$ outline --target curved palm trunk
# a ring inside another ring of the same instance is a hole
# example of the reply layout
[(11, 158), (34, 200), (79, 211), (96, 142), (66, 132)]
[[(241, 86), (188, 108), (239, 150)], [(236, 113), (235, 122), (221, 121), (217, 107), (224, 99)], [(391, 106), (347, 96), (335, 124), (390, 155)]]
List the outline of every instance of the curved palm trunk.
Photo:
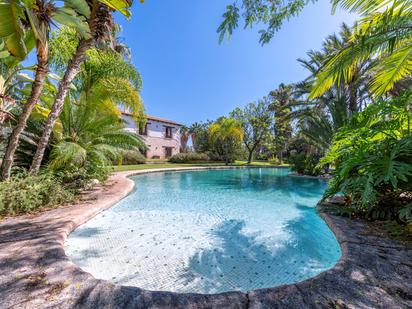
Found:
[(25, 128), (28, 120), (32, 112), (40, 97), (43, 88), (44, 82), (48, 72), (48, 59), (49, 61), (48, 45), (47, 40), (45, 43), (38, 41), (37, 44), (37, 65), (35, 75), (35, 79), (33, 83), (30, 96), (26, 104), (24, 105), (23, 110), (13, 131), (8, 141), (8, 144), (3, 159), (1, 169), (1, 176), (4, 181), (10, 178), (10, 174), (14, 161), (14, 155), (18, 146), (21, 133)]
[(197, 134), (193, 133), (191, 134), (192, 144), (192, 145), (195, 151), (198, 151), (197, 146), (197, 142), (196, 135)]
[(93, 39), (81, 39), (79, 42), (74, 56), (69, 63), (62, 79), (59, 84), (59, 88), (52, 107), (45, 125), (44, 126), (43, 133), (36, 150), (30, 169), (31, 173), (35, 174), (39, 171), (41, 163), (43, 159), (44, 153), (49, 141), (52, 131), (54, 125), (62, 110), (64, 104), (64, 100), (70, 85), (80, 70), (80, 65), (85, 60), (86, 52), (93, 44)]
[(181, 137), (181, 144), (180, 151), (184, 153), (185, 152), (187, 152), (187, 145), (189, 137), (190, 136), (186, 134), (182, 134)]

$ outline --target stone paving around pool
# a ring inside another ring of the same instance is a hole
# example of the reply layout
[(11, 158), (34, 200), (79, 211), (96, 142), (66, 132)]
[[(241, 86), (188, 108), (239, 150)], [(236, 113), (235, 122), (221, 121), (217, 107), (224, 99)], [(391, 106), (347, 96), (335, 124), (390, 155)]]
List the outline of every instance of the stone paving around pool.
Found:
[[(212, 295), (171, 293), (149, 291), (133, 287), (120, 286), (95, 278), (72, 263), (65, 254), (63, 246), (68, 234), (78, 226), (92, 218), (98, 213), (110, 207), (128, 194), (133, 188), (133, 182), (126, 176), (162, 170), (148, 170), (117, 173), (112, 175), (105, 186), (100, 186), (84, 194), (82, 200), (79, 204), (54, 209), (35, 216), (27, 216), (6, 219), (0, 222), (0, 308), (412, 308), (412, 247), (404, 245), (388, 238), (376, 228), (366, 222), (320, 213), (335, 234), (341, 246), (343, 254), (341, 259), (335, 267), (311, 279), (299, 283), (243, 293), (233, 292)], [(174, 170), (192, 170), (196, 168), (178, 168)]]

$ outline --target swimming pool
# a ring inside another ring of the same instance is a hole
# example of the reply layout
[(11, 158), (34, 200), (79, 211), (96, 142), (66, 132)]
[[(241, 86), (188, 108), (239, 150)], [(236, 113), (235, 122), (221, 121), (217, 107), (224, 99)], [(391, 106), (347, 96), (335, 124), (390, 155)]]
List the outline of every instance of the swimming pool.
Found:
[(130, 195), (108, 210), (98, 215), (77, 229), (69, 236), (65, 245), (66, 254), (78, 265), (98, 278), (105, 279), (117, 284), (133, 286), (151, 290), (161, 290), (179, 292), (216, 293), (234, 290), (246, 291), (302, 281), (334, 266), (341, 255), (340, 247), (334, 235), (323, 220), (317, 214), (315, 208), (326, 186), (325, 181), (288, 176), (289, 169), (265, 168), (215, 170), (184, 172), (162, 172), (131, 177), (135, 182), (135, 189)]

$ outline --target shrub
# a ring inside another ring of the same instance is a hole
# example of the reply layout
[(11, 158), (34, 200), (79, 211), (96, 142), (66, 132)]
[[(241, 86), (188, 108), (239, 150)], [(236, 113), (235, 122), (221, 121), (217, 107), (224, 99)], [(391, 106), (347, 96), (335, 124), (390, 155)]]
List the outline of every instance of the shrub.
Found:
[(64, 187), (61, 179), (49, 173), (47, 173), (37, 176), (32, 176), (25, 173), (20, 173), (13, 177), (7, 181), (0, 182), (0, 215), (9, 215), (26, 213), (30, 213), (43, 206), (53, 206), (67, 202), (74, 199), (74, 192)]
[(146, 163), (146, 158), (139, 152), (135, 150), (124, 150), (120, 152), (121, 160), (116, 163), (122, 163), (120, 164), (127, 165), (142, 164)]
[(381, 101), (370, 105), (362, 112), (353, 117), (350, 123), (339, 131), (335, 137), (332, 145), (325, 158), (321, 160), (321, 164), (335, 164), (335, 169), (324, 198), (332, 196), (340, 192), (344, 194), (349, 205), (355, 210), (362, 214), (366, 214), (370, 219), (393, 219), (406, 221), (410, 219), (410, 206), (405, 207), (412, 199), (412, 137), (410, 129), (410, 118), (411, 114), (408, 110), (411, 97), (407, 95), (390, 101)]
[(268, 158), (268, 162), (272, 165), (278, 165), (280, 164), (280, 160), (276, 157), (275, 156), (271, 157), (269, 160)]
[(315, 154), (297, 153), (291, 153), (288, 160), (291, 165), (292, 163), (292, 170), (300, 174), (314, 176), (320, 175), (321, 174), (321, 170), (322, 169), (317, 166), (319, 162), (320, 158), (319, 156)]
[(209, 158), (207, 154), (201, 153), (190, 152), (188, 153), (180, 153), (173, 156), (169, 159), (170, 162), (175, 163), (185, 163), (196, 162), (209, 161)]

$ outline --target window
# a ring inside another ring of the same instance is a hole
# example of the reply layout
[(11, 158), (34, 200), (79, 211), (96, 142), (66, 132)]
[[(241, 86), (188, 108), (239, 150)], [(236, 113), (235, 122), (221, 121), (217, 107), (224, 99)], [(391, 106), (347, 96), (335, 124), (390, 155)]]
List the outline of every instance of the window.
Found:
[(166, 158), (170, 158), (172, 155), (173, 148), (171, 147), (165, 147), (165, 156)]
[(142, 135), (147, 135), (147, 124), (148, 126), (147, 122), (144, 127), (139, 127), (139, 134)]
[(165, 127), (165, 137), (168, 138), (172, 138), (172, 129), (174, 128), (170, 127)]

